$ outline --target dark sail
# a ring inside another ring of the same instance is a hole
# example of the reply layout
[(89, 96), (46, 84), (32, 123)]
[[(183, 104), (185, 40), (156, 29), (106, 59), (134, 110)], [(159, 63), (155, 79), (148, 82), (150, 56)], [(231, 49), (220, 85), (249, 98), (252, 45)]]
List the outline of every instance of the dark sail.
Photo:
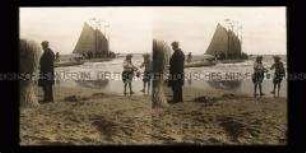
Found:
[(108, 40), (102, 32), (98, 30), (95, 30), (95, 31), (97, 35), (97, 39), (95, 39), (99, 42), (96, 42), (96, 52), (97, 52), (102, 56), (104, 57), (108, 55), (109, 49), (109, 44)]
[(73, 52), (73, 53), (77, 53), (81, 54), (85, 52), (94, 52), (92, 53), (96, 55), (98, 54), (102, 56), (106, 56), (109, 50), (109, 44), (108, 40), (101, 31), (97, 29), (93, 29), (91, 26), (86, 23), (85, 23), (82, 31), (78, 41)]
[(241, 50), (241, 41), (238, 37), (233, 31), (229, 30), (228, 30), (224, 27), (222, 25), (218, 24), (215, 32), (211, 41), (210, 46), (209, 44), (207, 51), (206, 49), (206, 54), (209, 54), (214, 56), (219, 55), (223, 55), (225, 59), (226, 58), (240, 58), (241, 56), (242, 51)]

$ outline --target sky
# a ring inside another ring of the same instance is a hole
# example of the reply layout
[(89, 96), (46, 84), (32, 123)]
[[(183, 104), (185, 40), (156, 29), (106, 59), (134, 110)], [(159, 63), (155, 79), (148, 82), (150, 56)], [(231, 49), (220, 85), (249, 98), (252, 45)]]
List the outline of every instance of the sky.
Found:
[[(224, 21), (229, 18), (234, 25), (234, 31), (238, 33), (242, 38), (242, 47), (243, 51), (249, 54), (286, 54), (287, 43), (286, 28), (286, 7), (20, 7), (20, 38), (25, 38), (40, 42), (44, 40), (49, 40), (51, 49), (62, 54), (68, 54), (72, 52), (77, 42), (85, 22), (95, 26), (91, 19), (94, 18), (101, 20), (100, 30), (109, 38), (111, 50), (120, 53), (151, 52), (152, 46), (152, 40), (154, 38), (163, 40), (170, 44), (173, 41), (179, 41), (183, 51), (195, 54), (204, 54), (211, 40), (218, 22), (227, 27), (230, 25)], [(237, 27), (242, 27), (239, 31)]]

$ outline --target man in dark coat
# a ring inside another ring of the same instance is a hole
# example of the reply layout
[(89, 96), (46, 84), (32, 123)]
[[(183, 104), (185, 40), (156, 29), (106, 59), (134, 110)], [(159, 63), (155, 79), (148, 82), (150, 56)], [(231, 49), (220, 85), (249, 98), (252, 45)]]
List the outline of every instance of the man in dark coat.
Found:
[(43, 53), (40, 59), (40, 71), (39, 86), (43, 87), (44, 97), (43, 101), (46, 102), (53, 102), (53, 91), (52, 87), (54, 83), (54, 67), (55, 55), (53, 51), (49, 48), (49, 42), (47, 41), (43, 41), (41, 44), (44, 52)]
[(171, 57), (170, 60), (170, 77), (169, 82), (173, 92), (173, 97), (172, 102), (176, 103), (179, 102), (183, 102), (182, 89), (183, 84), (184, 86), (184, 68), (185, 56), (183, 52), (179, 47), (179, 43), (177, 42), (173, 42), (171, 45), (174, 52)]

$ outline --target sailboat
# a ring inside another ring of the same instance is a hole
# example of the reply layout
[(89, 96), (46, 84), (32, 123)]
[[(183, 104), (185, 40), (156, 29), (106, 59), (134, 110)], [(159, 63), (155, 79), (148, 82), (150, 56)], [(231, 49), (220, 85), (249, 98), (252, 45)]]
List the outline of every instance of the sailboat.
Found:
[(110, 60), (115, 57), (115, 54), (109, 50), (109, 41), (106, 37), (99, 29), (95, 29), (85, 22), (81, 33), (77, 43), (73, 51), (73, 54), (76, 54), (82, 57), (87, 61), (92, 62), (97, 62), (106, 61)]
[(227, 29), (224, 27), (219, 23), (217, 24), (216, 30), (208, 47), (205, 53), (207, 55), (211, 55), (215, 57), (220, 61), (224, 63), (231, 62), (236, 62), (243, 61), (247, 58), (246, 54), (242, 52), (241, 41), (237, 35), (231, 29)]
[(55, 67), (70, 66), (82, 65), (86, 62), (97, 62), (108, 61), (116, 57), (116, 54), (110, 51), (109, 48), (109, 42), (107, 38), (105, 36), (99, 29), (95, 29), (85, 22), (82, 31), (74, 49), (72, 53), (72, 57), (67, 61), (59, 61), (55, 62)]

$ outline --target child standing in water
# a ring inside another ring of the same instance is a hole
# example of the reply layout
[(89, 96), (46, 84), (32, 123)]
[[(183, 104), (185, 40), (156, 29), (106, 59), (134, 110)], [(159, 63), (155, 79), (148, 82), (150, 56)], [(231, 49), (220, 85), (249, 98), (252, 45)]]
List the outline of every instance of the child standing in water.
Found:
[(144, 67), (143, 84), (143, 90), (142, 88), (141, 92), (146, 93), (146, 85), (148, 85), (147, 88), (147, 93), (149, 94), (151, 75), (151, 63), (150, 56), (149, 54), (145, 54), (143, 55), (144, 61), (141, 65), (140, 67), (142, 67), (140, 68)]
[(261, 85), (264, 78), (264, 73), (268, 70), (266, 69), (265, 69), (262, 63), (263, 56), (262, 58), (262, 56), (258, 56), (256, 59), (255, 63), (254, 64), (254, 72), (252, 76), (252, 80), (254, 84), (254, 96), (256, 99), (257, 93), (257, 87), (259, 87), (259, 89), (260, 97), (264, 95), (264, 93), (262, 91), (262, 85)]
[(192, 60), (192, 53), (190, 51), (187, 58), (187, 63), (190, 63)]
[(132, 64), (132, 56), (133, 55), (129, 54), (125, 57), (127, 58), (124, 60), (123, 66), (122, 79), (124, 83), (124, 95), (128, 94), (127, 93), (126, 91), (127, 85), (129, 85), (130, 93), (131, 94), (129, 95), (134, 94), (134, 93), (132, 89), (132, 81), (134, 76), (134, 72), (138, 70), (138, 68)]
[(277, 97), (279, 97), (280, 87), (281, 89), (281, 84), (282, 80), (285, 75), (285, 71), (283, 63), (280, 61), (280, 57), (278, 56), (274, 56), (274, 64), (272, 65), (270, 69), (272, 70), (275, 69), (275, 71), (273, 81), (274, 87), (272, 92), (271, 92), (274, 96), (275, 98), (275, 94), (276, 86), (278, 90), (277, 94)]

